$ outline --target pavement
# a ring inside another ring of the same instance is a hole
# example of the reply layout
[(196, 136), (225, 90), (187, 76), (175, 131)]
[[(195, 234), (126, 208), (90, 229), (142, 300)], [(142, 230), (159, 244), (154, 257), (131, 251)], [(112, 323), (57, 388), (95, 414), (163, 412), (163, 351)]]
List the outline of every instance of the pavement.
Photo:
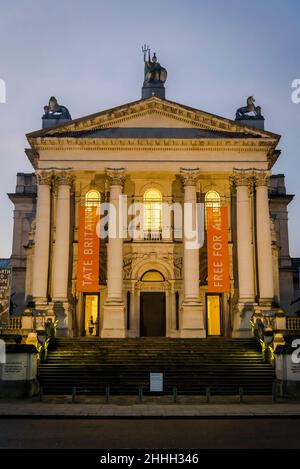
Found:
[(284, 400), (273, 403), (271, 397), (265, 396), (246, 397), (241, 403), (237, 396), (227, 398), (214, 396), (208, 404), (204, 397), (189, 397), (179, 396), (175, 404), (171, 396), (144, 397), (142, 403), (137, 396), (112, 396), (107, 403), (105, 396), (86, 397), (78, 395), (73, 403), (71, 396), (43, 396), (41, 400), (37, 397), (24, 399), (0, 399), (0, 418), (12, 417), (45, 418), (145, 418), (228, 418), (248, 418), (252, 417), (265, 418), (281, 417), (300, 418), (300, 401), (290, 401)]

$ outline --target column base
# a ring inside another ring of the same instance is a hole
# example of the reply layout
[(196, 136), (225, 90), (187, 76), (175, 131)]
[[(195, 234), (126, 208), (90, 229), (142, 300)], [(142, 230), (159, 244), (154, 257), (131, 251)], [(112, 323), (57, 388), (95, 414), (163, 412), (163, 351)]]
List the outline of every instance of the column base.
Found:
[(180, 338), (206, 338), (206, 332), (204, 327), (203, 314), (203, 305), (198, 301), (194, 301), (188, 302), (186, 301), (182, 303), (181, 310), (181, 321)]
[(57, 300), (54, 299), (51, 304), (51, 308), (49, 312), (54, 314), (56, 318), (57, 322), (56, 331), (56, 337), (73, 337), (72, 316), (72, 310), (71, 306), (67, 301)]
[(273, 302), (273, 298), (260, 298), (258, 302), (260, 307), (265, 308), (273, 309), (272, 308)]
[(34, 298), (33, 300), (34, 304), (34, 308), (31, 309), (45, 309), (47, 308), (49, 303), (47, 298)]
[(105, 302), (103, 312), (104, 310), (103, 328), (102, 326), (101, 337), (104, 338), (124, 338), (128, 335), (125, 326), (125, 305), (121, 302)]
[(237, 305), (234, 315), (232, 337), (237, 338), (248, 338), (252, 336), (252, 329), (250, 321), (253, 314), (256, 303), (250, 301), (248, 302), (244, 302), (240, 301)]

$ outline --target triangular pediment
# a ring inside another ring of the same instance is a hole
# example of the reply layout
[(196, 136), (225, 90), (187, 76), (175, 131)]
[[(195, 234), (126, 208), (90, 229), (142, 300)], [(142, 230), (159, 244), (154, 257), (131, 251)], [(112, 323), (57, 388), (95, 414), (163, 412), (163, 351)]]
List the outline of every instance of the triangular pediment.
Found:
[(279, 139), (278, 135), (246, 125), (242, 125), (232, 120), (214, 115), (209, 113), (156, 97), (151, 97), (147, 99), (137, 101), (81, 118), (53, 127), (28, 134), (27, 139), (61, 137), (84, 138), (90, 136), (97, 138), (114, 135), (119, 138), (125, 138), (129, 136), (139, 138), (144, 134), (146, 138), (151, 138), (151, 131), (155, 139), (157, 132), (161, 132), (161, 136), (165, 138), (177, 138), (177, 135), (184, 138), (208, 138), (212, 137), (233, 138), (264, 138)]

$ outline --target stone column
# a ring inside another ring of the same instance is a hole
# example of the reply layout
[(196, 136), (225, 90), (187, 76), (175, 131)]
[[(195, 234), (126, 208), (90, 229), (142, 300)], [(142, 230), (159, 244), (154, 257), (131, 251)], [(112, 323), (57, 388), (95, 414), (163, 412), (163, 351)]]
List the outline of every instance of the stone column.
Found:
[(272, 247), (271, 232), (269, 208), (268, 187), (270, 173), (266, 171), (255, 171), (254, 175), (256, 188), (256, 213), (257, 247), (258, 270), (259, 290), (259, 304), (263, 306), (271, 306), (274, 299), (274, 284), (273, 275), (272, 252)]
[(47, 304), (48, 274), (49, 265), (50, 235), (50, 195), (52, 176), (52, 172), (46, 171), (37, 172), (38, 187), (37, 200), (36, 221), (35, 241), (32, 282), (32, 293), (36, 306), (44, 304)]
[(237, 214), (236, 220), (237, 224), (237, 248), (238, 270), (238, 277), (239, 297), (237, 310), (233, 322), (233, 336), (241, 337), (246, 336), (250, 336), (251, 330), (250, 321), (253, 311), (255, 299), (254, 276), (254, 256), (252, 238), (252, 224), (250, 191), (253, 183), (252, 171), (246, 170), (236, 170), (231, 179), (236, 188)]
[(203, 318), (203, 306), (200, 301), (199, 292), (199, 248), (194, 244), (190, 234), (187, 229), (188, 226), (194, 230), (197, 228), (196, 218), (197, 214), (196, 207), (196, 182), (199, 176), (199, 171), (192, 169), (181, 169), (181, 176), (184, 189), (184, 215), (183, 250), (183, 263), (184, 297), (181, 308), (181, 329), (180, 333), (181, 337), (205, 337), (204, 323)]
[(252, 237), (252, 227), (251, 204), (249, 190), (251, 190), (252, 178), (252, 173), (248, 171), (235, 171), (233, 178), (236, 187), (237, 205), (237, 243), (238, 265), (239, 297), (240, 303), (253, 303), (255, 295), (254, 286), (254, 263)]
[(56, 177), (57, 185), (56, 224), (55, 241), (53, 265), (53, 296), (54, 309), (58, 319), (57, 332), (60, 336), (71, 335), (72, 327), (72, 318), (70, 308), (68, 302), (68, 288), (69, 266), (70, 240), (70, 188), (74, 179), (70, 172), (66, 171), (62, 171), (57, 173)]
[[(109, 220), (110, 225), (107, 258), (107, 295), (104, 307), (104, 315), (103, 322), (102, 337), (107, 337), (122, 338), (126, 336), (125, 307), (123, 299), (123, 239), (119, 232), (119, 226), (123, 222), (119, 220), (120, 214), (120, 197), (122, 194), (123, 185), (125, 178), (125, 174), (124, 169), (107, 169), (106, 173), (108, 177), (110, 185), (110, 203), (113, 208), (110, 209)], [(114, 211), (116, 216), (112, 217)]]

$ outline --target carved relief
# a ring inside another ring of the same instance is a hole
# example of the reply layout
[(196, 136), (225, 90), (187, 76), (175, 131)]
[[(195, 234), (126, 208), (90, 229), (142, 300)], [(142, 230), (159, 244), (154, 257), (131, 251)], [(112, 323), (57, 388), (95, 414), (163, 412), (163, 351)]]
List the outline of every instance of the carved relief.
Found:
[(132, 259), (133, 255), (129, 254), (129, 255), (124, 256), (123, 261), (123, 279), (124, 279), (128, 280), (131, 279), (132, 267)]
[(174, 255), (174, 271), (175, 279), (182, 279), (182, 277), (183, 261), (182, 256)]
[(257, 139), (246, 139), (242, 140), (238, 139), (217, 139), (212, 143), (210, 139), (153, 139), (125, 138), (121, 139), (103, 138), (83, 138), (71, 137), (63, 139), (59, 137), (43, 138), (38, 137), (34, 139), (29, 137), (29, 143), (38, 150), (49, 150), (54, 151), (63, 149), (66, 151), (90, 151), (95, 149), (109, 151), (143, 151), (147, 150), (152, 152), (161, 151), (171, 152), (178, 151), (189, 151), (193, 152), (197, 151), (222, 152), (237, 152), (269, 151), (273, 149), (275, 143), (272, 139), (264, 141)]
[(136, 265), (142, 261), (147, 262), (151, 262), (159, 264), (167, 263), (169, 268), (174, 274), (174, 279), (182, 279), (182, 275), (183, 263), (182, 256), (176, 254), (168, 253), (162, 253), (160, 250), (159, 252), (137, 253), (128, 254), (124, 256), (123, 261), (123, 277), (126, 281), (132, 279), (132, 273), (133, 269)]

